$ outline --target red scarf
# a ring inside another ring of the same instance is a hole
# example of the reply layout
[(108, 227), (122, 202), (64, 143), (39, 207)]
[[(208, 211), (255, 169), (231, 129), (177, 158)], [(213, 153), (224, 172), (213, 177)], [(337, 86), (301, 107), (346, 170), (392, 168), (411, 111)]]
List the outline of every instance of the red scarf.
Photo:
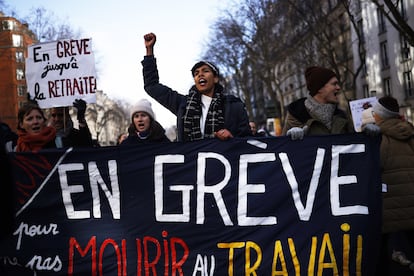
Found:
[(32, 134), (27, 133), (26, 131), (18, 130), (18, 136), (19, 136), (17, 141), (16, 152), (22, 152), (26, 151), (37, 152), (43, 148), (46, 144), (55, 139), (56, 135), (56, 131), (55, 128), (49, 126), (45, 126), (41, 131), (40, 133)]

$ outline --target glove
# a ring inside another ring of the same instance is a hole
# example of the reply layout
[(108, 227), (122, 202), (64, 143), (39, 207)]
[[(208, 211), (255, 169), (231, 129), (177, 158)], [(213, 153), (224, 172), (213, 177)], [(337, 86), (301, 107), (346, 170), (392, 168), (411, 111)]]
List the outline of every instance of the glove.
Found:
[(291, 140), (302, 140), (307, 131), (308, 127), (309, 126), (305, 126), (302, 128), (298, 127), (294, 127), (288, 130), (286, 134), (286, 135), (291, 137)]
[(380, 134), (381, 133), (380, 128), (380, 127), (373, 123), (368, 123), (370, 124), (366, 124), (362, 129), (363, 133), (364, 133), (369, 136), (376, 136)]
[(85, 120), (86, 102), (84, 100), (80, 99), (76, 99), (73, 103), (73, 108), (74, 106), (77, 110), (77, 120), (81, 122), (84, 122)]

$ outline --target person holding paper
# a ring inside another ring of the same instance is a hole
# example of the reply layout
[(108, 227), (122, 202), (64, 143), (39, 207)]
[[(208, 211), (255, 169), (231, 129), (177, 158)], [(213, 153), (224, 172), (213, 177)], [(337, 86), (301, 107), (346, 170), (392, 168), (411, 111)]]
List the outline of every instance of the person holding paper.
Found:
[(50, 148), (56, 148), (55, 140), (56, 136), (56, 132), (55, 128), (46, 125), (46, 118), (41, 108), (36, 104), (32, 102), (28, 102), (21, 107), (18, 112), (18, 122), (17, 131), (18, 137), (15, 152), (24, 152), (28, 151), (33, 152), (37, 152), (40, 150)]
[(191, 87), (188, 95), (183, 95), (166, 86), (159, 83), (158, 69), (154, 55), (154, 46), (156, 41), (156, 37), (154, 33), (149, 33), (144, 36), (146, 51), (146, 55), (142, 61), (144, 82), (144, 88), (147, 93), (170, 111), (177, 116), (177, 141), (194, 141), (207, 138), (217, 138), (221, 140), (227, 140), (233, 137), (251, 136), (248, 116), (243, 102), (237, 97), (230, 95), (225, 95), (223, 86), (219, 82), (219, 70), (214, 64), (208, 61), (202, 61), (198, 62), (192, 67), (191, 72), (195, 84)]
[(91, 134), (85, 119), (86, 103), (83, 99), (76, 99), (72, 105), (77, 109), (77, 118), (79, 126), (79, 129), (74, 128), (72, 120), (69, 113), (69, 109), (66, 107), (58, 107), (52, 108), (50, 114), (49, 125), (54, 127), (57, 132), (57, 148), (76, 147), (93, 147), (93, 142)]

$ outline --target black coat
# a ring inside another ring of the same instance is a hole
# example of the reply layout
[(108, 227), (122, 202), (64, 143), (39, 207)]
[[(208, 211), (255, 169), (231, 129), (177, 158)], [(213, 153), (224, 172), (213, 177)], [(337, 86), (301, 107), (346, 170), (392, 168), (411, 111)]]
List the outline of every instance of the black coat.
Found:
[(157, 121), (153, 120), (152, 119), (151, 123), (148, 137), (145, 139), (141, 139), (137, 134), (134, 125), (132, 124), (129, 126), (128, 131), (129, 135), (128, 136), (120, 145), (124, 146), (125, 145), (129, 145), (145, 143), (164, 142), (171, 142), (165, 134), (165, 130), (163, 128)]
[(5, 149), (9, 152), (13, 151), (13, 150), (17, 143), (18, 135), (14, 132), (12, 131), (8, 125), (4, 123), (0, 123), (0, 145)]
[(62, 138), (63, 146), (64, 148), (71, 147), (94, 147), (93, 142), (91, 134), (89, 129), (86, 125), (86, 127), (79, 127), (79, 129), (73, 128), (72, 128), (67, 136), (63, 137)]
[[(143, 67), (144, 87), (145, 91), (153, 98), (170, 111), (177, 116), (177, 125), (178, 141), (183, 141), (184, 133), (184, 128), (183, 117), (185, 113), (187, 101), (187, 96), (179, 93), (164, 85), (159, 83), (159, 79), (155, 56), (145, 56), (142, 62)], [(238, 98), (232, 95), (224, 95), (224, 127), (230, 131), (234, 137), (240, 137), (251, 136), (251, 133), (248, 116), (243, 102)]]

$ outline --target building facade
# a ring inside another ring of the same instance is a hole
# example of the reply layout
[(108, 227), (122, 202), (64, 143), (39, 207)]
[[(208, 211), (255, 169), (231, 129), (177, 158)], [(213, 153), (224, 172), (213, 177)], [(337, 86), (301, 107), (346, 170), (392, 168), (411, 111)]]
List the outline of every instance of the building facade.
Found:
[[(414, 58), (413, 60), (414, 49), (385, 16), (385, 15), (376, 5), (369, 1), (357, 1), (354, 9), (359, 28), (363, 35), (363, 46), (366, 54), (365, 65), (356, 83), (356, 95), (357, 99), (376, 96), (378, 98), (386, 95), (390, 95), (397, 99), (400, 104), (400, 110), (410, 122), (414, 122), (414, 85), (413, 81), (414, 69)], [(400, 0), (398, 8), (401, 15), (411, 28), (414, 28), (414, 1), (406, 0)], [(357, 44), (354, 44), (353, 52), (358, 52)], [(355, 59), (355, 67), (361, 60)], [(354, 33), (354, 39), (356, 39), (355, 32)]]
[(27, 93), (27, 89), (25, 77), (25, 60), (27, 56), (27, 47), (37, 41), (36, 40), (34, 35), (29, 29), (27, 24), (23, 24), (18, 20), (12, 17), (4, 16), (0, 11), (0, 99), (0, 120), (8, 124), (12, 129), (16, 129), (17, 125), (17, 115), (19, 107), (28, 100)]

